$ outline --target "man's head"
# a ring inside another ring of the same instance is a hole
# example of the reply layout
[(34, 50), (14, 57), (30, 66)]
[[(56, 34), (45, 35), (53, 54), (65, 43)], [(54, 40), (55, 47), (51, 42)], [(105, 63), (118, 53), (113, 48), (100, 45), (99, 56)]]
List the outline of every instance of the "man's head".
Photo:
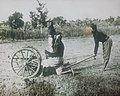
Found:
[(97, 29), (97, 25), (93, 23), (91, 24), (90, 25), (91, 29), (92, 27), (92, 34), (96, 34), (98, 32)]
[(90, 26), (91, 27), (93, 31), (91, 32), (97, 32), (97, 25), (93, 23), (91, 23)]

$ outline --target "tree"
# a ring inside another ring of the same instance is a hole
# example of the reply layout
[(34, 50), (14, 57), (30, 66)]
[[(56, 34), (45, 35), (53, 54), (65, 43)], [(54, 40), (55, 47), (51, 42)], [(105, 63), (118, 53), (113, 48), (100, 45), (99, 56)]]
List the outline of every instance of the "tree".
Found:
[(32, 26), (34, 29), (37, 28), (37, 27), (38, 23), (37, 25), (38, 21), (38, 18), (36, 17), (36, 13), (31, 11), (30, 14), (30, 15)]
[(11, 16), (8, 17), (8, 23), (11, 28), (14, 29), (22, 28), (24, 25), (24, 21), (22, 20), (23, 16), (22, 13), (18, 12), (13, 13)]
[(63, 26), (65, 25), (67, 20), (66, 20), (61, 16), (57, 17), (55, 17), (53, 18), (53, 22), (57, 24), (62, 27)]
[(79, 19), (77, 19), (75, 23), (76, 23), (77, 26), (80, 26), (82, 23), (83, 22)]
[(29, 30), (33, 29), (32, 28), (31, 22), (27, 21), (26, 23), (25, 21), (24, 27), (24, 31)]
[(114, 22), (114, 18), (110, 16), (109, 18), (104, 21), (106, 21), (110, 23), (113, 23)]
[(38, 26), (43, 27), (47, 27), (47, 16), (48, 12), (46, 8), (45, 9), (45, 4), (41, 3), (37, 0), (39, 5), (40, 6), (36, 8), (37, 10), (37, 14), (36, 12), (32, 12), (31, 10), (30, 15), (31, 21), (33, 28), (37, 28)]
[[(8, 21), (7, 22), (8, 22), (8, 24), (11, 27), (12, 30), (10, 31), (10, 36), (14, 41), (15, 38), (17, 33), (16, 33), (16, 30), (13, 30), (13, 29), (19, 29), (22, 28), (24, 26), (24, 21), (22, 20), (23, 16), (22, 13), (19, 12), (16, 12), (11, 15), (11, 16), (8, 17)], [(21, 37), (21, 38), (23, 38)], [(20, 34), (20, 33), (19, 34)], [(22, 35), (21, 35), (22, 36)]]
[(115, 21), (114, 19), (114, 25), (116, 26), (120, 26), (120, 17), (119, 15), (116, 19)]

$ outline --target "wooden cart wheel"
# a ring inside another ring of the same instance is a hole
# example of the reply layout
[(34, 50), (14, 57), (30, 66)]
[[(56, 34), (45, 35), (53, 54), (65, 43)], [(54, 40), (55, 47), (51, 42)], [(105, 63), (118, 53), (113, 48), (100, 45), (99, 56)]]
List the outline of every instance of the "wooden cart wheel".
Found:
[(24, 48), (16, 52), (13, 56), (11, 61), (11, 65), (13, 70), (18, 76), (27, 77), (34, 77), (39, 75), (37, 74), (41, 74), (42, 70), (41, 61), (41, 56), (39, 52), (35, 48), (31, 47), (26, 47), (28, 48)]

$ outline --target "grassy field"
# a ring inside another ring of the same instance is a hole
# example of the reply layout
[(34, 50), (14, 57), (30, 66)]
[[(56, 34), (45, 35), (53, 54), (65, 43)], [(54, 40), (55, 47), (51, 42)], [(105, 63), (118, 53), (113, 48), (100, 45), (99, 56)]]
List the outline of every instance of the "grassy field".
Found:
[[(0, 92), (0, 96), (120, 96), (120, 35), (114, 35), (110, 37), (114, 40), (113, 41), (112, 53), (110, 61), (105, 71), (102, 70), (104, 66), (102, 63), (103, 62), (102, 53), (102, 48), (100, 43), (99, 53), (96, 60), (90, 59), (89, 61), (81, 63), (77, 65), (72, 67), (74, 70), (75, 74), (74, 76), (70, 73), (58, 76), (56, 75), (52, 75), (45, 77), (39, 77), (26, 80), (26, 81), (19, 77), (12, 71), (10, 63), (10, 59), (8, 59), (8, 55), (9, 56), (11, 57), (13, 53), (25, 46), (33, 46), (39, 50), (43, 57), (44, 58), (45, 57), (44, 52), (44, 51), (47, 47), (47, 42), (45, 41), (17, 42), (0, 44)], [(91, 54), (93, 53), (94, 44), (93, 39), (94, 38), (89, 37), (87, 38), (77, 38), (65, 39), (63, 40), (65, 45), (65, 54), (64, 59), (65, 57), (65, 62), (70, 61), (68, 62), (73, 62), (81, 60), (87, 57)]]

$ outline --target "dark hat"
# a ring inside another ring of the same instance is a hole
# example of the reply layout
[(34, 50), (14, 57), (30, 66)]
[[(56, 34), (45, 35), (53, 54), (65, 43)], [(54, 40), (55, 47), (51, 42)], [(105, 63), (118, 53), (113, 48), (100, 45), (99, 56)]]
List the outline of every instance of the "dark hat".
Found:
[(93, 30), (97, 30), (97, 25), (93, 23), (91, 23), (90, 26)]

